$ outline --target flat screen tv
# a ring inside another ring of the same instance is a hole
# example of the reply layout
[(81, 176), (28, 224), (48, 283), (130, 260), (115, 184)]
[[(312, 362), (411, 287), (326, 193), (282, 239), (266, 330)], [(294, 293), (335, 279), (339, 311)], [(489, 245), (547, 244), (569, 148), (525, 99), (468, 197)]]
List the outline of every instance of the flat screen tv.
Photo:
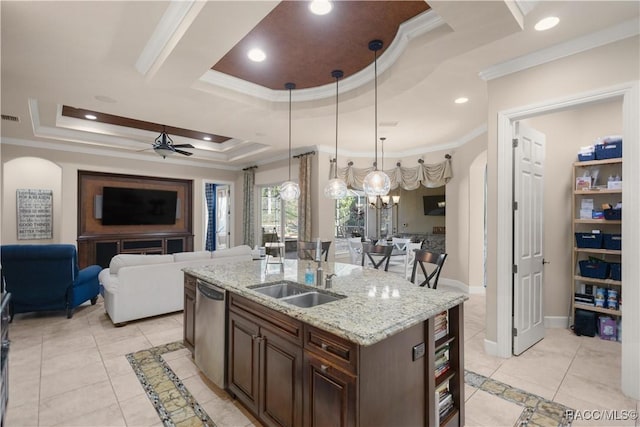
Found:
[(177, 192), (173, 191), (112, 187), (103, 187), (102, 225), (164, 225), (175, 224), (176, 214)]
[(445, 216), (445, 195), (434, 195), (432, 196), (423, 196), (424, 215), (435, 216)]

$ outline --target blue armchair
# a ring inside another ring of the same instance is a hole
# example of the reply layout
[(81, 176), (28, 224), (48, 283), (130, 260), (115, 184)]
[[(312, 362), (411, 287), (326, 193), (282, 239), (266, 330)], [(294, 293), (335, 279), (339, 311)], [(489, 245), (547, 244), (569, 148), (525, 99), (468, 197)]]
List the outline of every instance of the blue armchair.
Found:
[(90, 299), (92, 305), (96, 303), (99, 292), (99, 286), (98, 275), (101, 270), (101, 266), (93, 265), (79, 270), (77, 259), (77, 252), (74, 245), (64, 244), (43, 244), (41, 245), (1, 245), (0, 252), (2, 275), (6, 289), (12, 296), (10, 303), (10, 315), (12, 321), (14, 313), (21, 313), (39, 311), (66, 310), (68, 319), (72, 317), (74, 308)]

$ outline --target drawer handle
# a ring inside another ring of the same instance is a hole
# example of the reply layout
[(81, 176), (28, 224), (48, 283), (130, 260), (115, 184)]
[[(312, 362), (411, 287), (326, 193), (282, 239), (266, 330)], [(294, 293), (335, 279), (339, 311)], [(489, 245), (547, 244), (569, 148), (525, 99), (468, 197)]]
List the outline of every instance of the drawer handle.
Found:
[(320, 345), (321, 348), (326, 351), (328, 349), (328, 345), (326, 343), (322, 342)]
[(322, 364), (321, 364), (320, 368), (322, 372), (327, 372), (329, 370), (329, 366)]

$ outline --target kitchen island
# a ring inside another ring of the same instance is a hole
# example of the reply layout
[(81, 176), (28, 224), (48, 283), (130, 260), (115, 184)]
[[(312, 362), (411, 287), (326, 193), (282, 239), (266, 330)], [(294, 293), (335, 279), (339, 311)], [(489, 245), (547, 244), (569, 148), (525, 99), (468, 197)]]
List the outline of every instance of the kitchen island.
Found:
[[(307, 261), (286, 260), (284, 266), (255, 261), (185, 269), (185, 293), (200, 280), (227, 290), (227, 368), (228, 390), (266, 425), (307, 426), (342, 425), (347, 426), (464, 425), (463, 313), (462, 304), (467, 297), (463, 294), (420, 288), (396, 275), (349, 264), (322, 263), (324, 275), (335, 274), (331, 289), (321, 292), (342, 297), (334, 301), (306, 308), (260, 293), (261, 285), (285, 281), (303, 283)], [(185, 318), (185, 326), (194, 322)], [(185, 317), (189, 311), (185, 300)], [(439, 408), (444, 408), (441, 420)]]

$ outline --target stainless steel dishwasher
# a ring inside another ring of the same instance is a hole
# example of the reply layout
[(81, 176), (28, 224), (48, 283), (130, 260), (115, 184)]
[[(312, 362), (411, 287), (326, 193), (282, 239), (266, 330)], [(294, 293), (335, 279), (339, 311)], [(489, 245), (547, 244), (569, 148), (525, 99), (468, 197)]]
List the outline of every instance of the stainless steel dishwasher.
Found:
[(226, 290), (200, 280), (197, 280), (196, 288), (195, 331), (195, 362), (199, 369), (215, 384), (222, 389), (226, 389), (225, 361), (226, 351), (226, 315), (225, 308)]

